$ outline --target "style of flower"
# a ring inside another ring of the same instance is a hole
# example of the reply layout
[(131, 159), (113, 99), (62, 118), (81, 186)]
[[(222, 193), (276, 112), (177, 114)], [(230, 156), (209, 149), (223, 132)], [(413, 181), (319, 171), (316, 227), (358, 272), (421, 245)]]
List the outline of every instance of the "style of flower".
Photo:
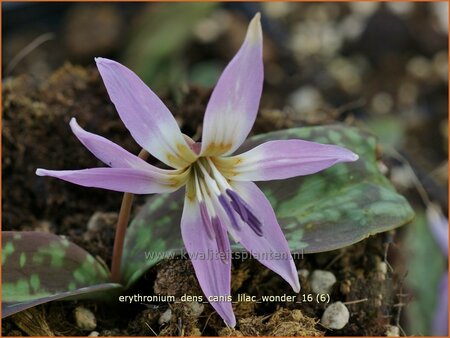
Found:
[[(37, 175), (55, 177), (75, 184), (137, 194), (147, 194), (172, 192), (185, 186), (185, 198), (181, 224), (182, 237), (202, 290), (218, 313), (230, 327), (234, 327), (236, 323), (230, 299), (231, 259), (228, 234), (250, 252), (264, 265), (278, 274), (288, 282), (297, 293), (300, 289), (298, 275), (286, 240), (278, 223), (273, 209), (264, 194), (252, 181), (276, 180), (315, 173), (341, 162), (354, 161), (359, 157), (347, 149), (338, 146), (321, 144), (297, 139), (266, 142), (245, 153), (232, 155), (244, 141), (252, 128), (257, 114), (263, 83), (262, 34), (259, 13), (251, 21), (244, 41), (238, 52), (225, 69), (213, 91), (205, 112), (201, 144), (196, 142), (181, 133), (174, 117), (158, 97), (130, 70), (117, 62), (102, 58), (96, 58), (97, 65), (109, 95), (126, 127), (140, 146), (173, 170), (157, 168), (106, 139), (83, 130), (73, 118), (70, 122), (71, 129), (84, 146), (109, 167), (59, 171), (40, 169), (36, 170)], [(277, 254), (277, 259), (271, 259), (271, 254)]]

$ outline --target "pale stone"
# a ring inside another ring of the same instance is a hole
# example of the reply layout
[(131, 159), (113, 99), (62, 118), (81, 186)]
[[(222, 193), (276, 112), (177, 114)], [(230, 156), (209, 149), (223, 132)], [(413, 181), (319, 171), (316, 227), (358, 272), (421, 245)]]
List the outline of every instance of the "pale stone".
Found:
[(400, 332), (399, 327), (392, 325), (387, 325), (386, 328), (386, 333), (385, 331), (386, 336), (391, 337), (398, 337), (400, 336)]
[(346, 306), (341, 302), (335, 302), (328, 306), (323, 314), (321, 321), (322, 325), (328, 328), (333, 329), (337, 329), (337, 330), (341, 329), (348, 323), (350, 316), (349, 312)]
[(170, 322), (170, 321), (172, 317), (172, 313), (171, 309), (167, 309), (163, 314), (162, 313), (159, 319), (158, 318), (158, 323), (161, 325)]
[(311, 276), (311, 290), (317, 294), (329, 294), (333, 286), (336, 282), (336, 278), (333, 273), (329, 272), (330, 271), (318, 270), (314, 270)]
[(95, 329), (97, 324), (95, 315), (88, 309), (84, 307), (80, 306), (76, 308), (74, 312), (75, 316), (76, 324), (81, 330), (91, 331)]

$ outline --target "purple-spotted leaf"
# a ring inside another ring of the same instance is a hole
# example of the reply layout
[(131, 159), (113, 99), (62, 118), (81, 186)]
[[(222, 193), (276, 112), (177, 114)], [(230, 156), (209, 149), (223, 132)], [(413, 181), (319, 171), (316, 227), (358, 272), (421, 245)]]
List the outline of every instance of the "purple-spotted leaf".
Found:
[[(411, 221), (414, 214), (406, 199), (398, 194), (387, 178), (379, 171), (376, 156), (376, 137), (353, 127), (341, 125), (327, 126), (289, 129), (256, 136), (249, 139), (236, 153), (241, 153), (269, 140), (288, 139), (301, 139), (342, 146), (359, 155), (359, 161), (338, 164), (333, 167), (313, 175), (262, 183), (258, 184), (268, 198), (272, 205), (292, 251), (300, 251), (308, 253), (332, 250), (352, 244), (374, 234), (392, 229)], [(181, 238), (180, 223), (184, 190), (171, 194), (152, 196), (133, 221), (127, 232), (122, 269), (123, 279), (129, 285), (137, 280), (147, 269), (161, 260), (183, 252), (183, 244)], [(234, 245), (233, 250), (241, 250), (240, 246)]]
[(40, 232), (9, 232), (2, 232), (2, 316), (4, 317), (31, 307), (54, 300), (81, 298), (92, 298), (107, 295), (108, 291), (118, 290), (122, 285), (109, 283), (109, 270), (98, 261), (94, 257), (78, 246), (59, 236), (52, 234)]

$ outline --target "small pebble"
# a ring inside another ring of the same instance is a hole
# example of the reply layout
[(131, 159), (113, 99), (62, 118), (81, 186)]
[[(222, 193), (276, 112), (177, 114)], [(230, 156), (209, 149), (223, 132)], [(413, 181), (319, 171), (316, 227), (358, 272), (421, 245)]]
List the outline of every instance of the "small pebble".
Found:
[(312, 291), (316, 293), (317, 294), (326, 294), (330, 292), (333, 286), (336, 282), (336, 278), (333, 273), (329, 272), (330, 271), (318, 270), (314, 270), (311, 276), (311, 285)]
[(389, 337), (396, 337), (400, 336), (400, 334), (399, 327), (392, 325), (387, 325), (385, 335)]
[(99, 332), (95, 331), (93, 331), (87, 336), (91, 336), (95, 337), (99, 336)]
[(286, 16), (291, 13), (292, 9), (292, 4), (287, 2), (263, 2), (262, 6), (263, 6), (265, 14), (271, 18), (278, 19), (282, 18)]
[(311, 113), (319, 109), (323, 104), (323, 99), (322, 95), (319, 90), (314, 87), (310, 86), (303, 86), (291, 94), (289, 98), (290, 103), (296, 111), (300, 114)]
[(387, 266), (386, 262), (379, 262), (377, 266), (377, 271), (378, 271), (384, 274), (387, 274)]
[(88, 309), (84, 307), (80, 306), (76, 308), (74, 312), (75, 316), (76, 324), (81, 330), (91, 331), (95, 329), (96, 327), (96, 319), (94, 314)]
[(301, 277), (306, 278), (304, 279), (308, 278), (308, 277), (310, 273), (307, 269), (302, 269), (298, 270), (298, 275)]
[(191, 302), (186, 304), (187, 310), (187, 311), (192, 317), (197, 318), (200, 316), (204, 309), (204, 305), (200, 303), (196, 302)]
[(171, 309), (167, 309), (160, 317), (158, 320), (158, 323), (161, 325), (170, 322), (170, 321), (172, 317), (172, 311)]
[(351, 281), (349, 280), (345, 280), (341, 283), (340, 288), (341, 293), (346, 294), (348, 294), (351, 290)]
[(332, 329), (341, 329), (348, 323), (350, 315), (348, 310), (346, 306), (341, 302), (335, 302), (328, 306), (325, 310), (322, 317), (321, 322), (325, 327)]
[(393, 99), (391, 94), (384, 92), (380, 92), (375, 95), (374, 96), (371, 101), (371, 108), (375, 114), (387, 114), (392, 111), (392, 110), (394, 106), (394, 99)]

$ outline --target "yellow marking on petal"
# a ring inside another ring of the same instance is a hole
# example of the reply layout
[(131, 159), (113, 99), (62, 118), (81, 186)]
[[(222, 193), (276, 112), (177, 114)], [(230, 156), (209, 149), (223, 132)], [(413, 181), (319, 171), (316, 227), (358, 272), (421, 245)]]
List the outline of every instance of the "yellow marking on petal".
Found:
[(183, 144), (178, 144), (176, 145), (177, 153), (175, 154), (171, 153), (167, 153), (166, 156), (168, 162), (174, 167), (181, 169), (188, 167), (191, 164), (196, 161), (197, 158), (193, 152), (190, 148)]
[(170, 178), (168, 184), (169, 186), (174, 187), (174, 188), (179, 186), (181, 185), (181, 181), (184, 180), (184, 177), (181, 177), (177, 176), (179, 177)]
[(177, 144), (176, 146), (178, 153), (178, 155), (190, 164), (194, 162), (197, 158), (193, 152), (191, 148), (190, 148), (184, 144)]
[(211, 158), (211, 159), (218, 170), (227, 178), (231, 178), (237, 175), (238, 175), (238, 173), (235, 169), (236, 165), (242, 163), (243, 159), (237, 156), (233, 157), (215, 157)]
[(241, 163), (242, 163), (243, 159), (239, 157), (235, 157), (233, 158), (229, 158), (233, 160), (233, 165), (237, 165)]
[(181, 171), (181, 169), (178, 173), (166, 178), (164, 181), (164, 184), (175, 188), (180, 187), (184, 184), (185, 184), (189, 174), (191, 173), (191, 168), (190, 166)]
[(190, 164), (178, 156), (174, 156), (173, 154), (168, 153), (166, 156), (167, 160), (173, 167), (178, 168), (184, 168), (188, 166)]
[(203, 154), (203, 156), (215, 156), (220, 155), (225, 153), (231, 149), (232, 145), (231, 143), (225, 143), (221, 142), (220, 144), (213, 142), (212, 143), (208, 145), (208, 146)]
[(212, 158), (213, 163), (219, 168), (225, 170), (232, 170), (236, 166), (244, 161), (241, 157), (237, 156), (233, 157), (216, 157)]

